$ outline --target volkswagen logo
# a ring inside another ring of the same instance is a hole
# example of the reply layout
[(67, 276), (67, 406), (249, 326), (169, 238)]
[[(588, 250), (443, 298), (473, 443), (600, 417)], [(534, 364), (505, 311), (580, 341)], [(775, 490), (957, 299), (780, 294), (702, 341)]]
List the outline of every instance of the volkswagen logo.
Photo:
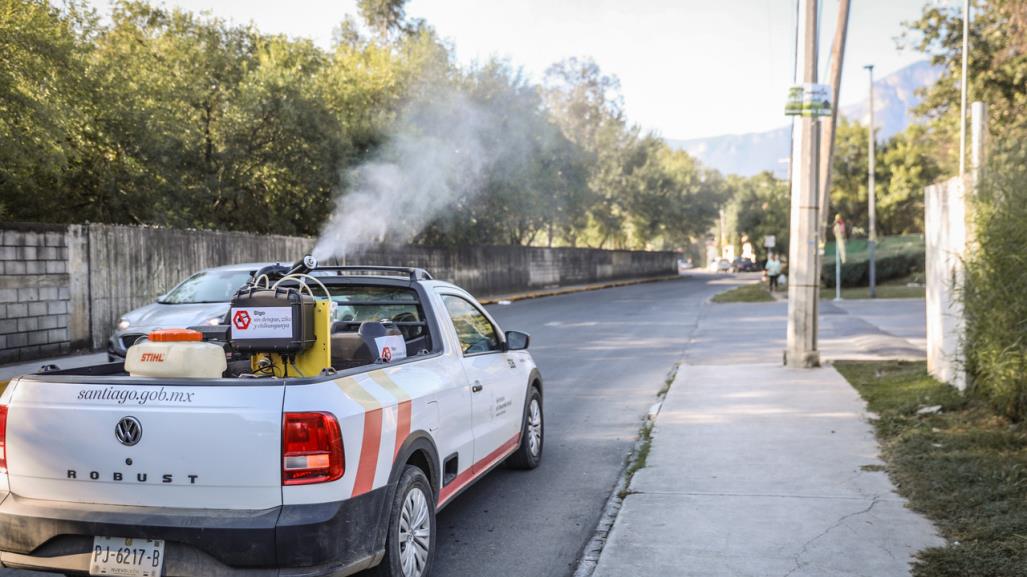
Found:
[(134, 417), (126, 416), (119, 421), (115, 428), (115, 436), (120, 443), (126, 446), (134, 446), (140, 442), (142, 434), (142, 429), (140, 421)]

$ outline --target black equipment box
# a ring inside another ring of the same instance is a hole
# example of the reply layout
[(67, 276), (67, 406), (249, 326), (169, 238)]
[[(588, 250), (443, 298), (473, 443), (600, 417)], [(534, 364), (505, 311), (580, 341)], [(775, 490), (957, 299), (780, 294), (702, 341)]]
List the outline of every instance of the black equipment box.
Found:
[(267, 352), (294, 354), (304, 351), (312, 346), (315, 341), (314, 330), (314, 298), (294, 288), (260, 288), (251, 286), (240, 289), (232, 299), (229, 315), (231, 345), (235, 351), (248, 353)]

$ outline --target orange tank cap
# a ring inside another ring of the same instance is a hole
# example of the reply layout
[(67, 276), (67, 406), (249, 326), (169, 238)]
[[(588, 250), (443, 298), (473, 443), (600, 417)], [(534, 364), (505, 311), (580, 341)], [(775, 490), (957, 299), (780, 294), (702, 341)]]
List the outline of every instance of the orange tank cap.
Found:
[(148, 336), (149, 340), (156, 342), (194, 342), (203, 340), (203, 336), (201, 332), (188, 329), (163, 329), (150, 332)]

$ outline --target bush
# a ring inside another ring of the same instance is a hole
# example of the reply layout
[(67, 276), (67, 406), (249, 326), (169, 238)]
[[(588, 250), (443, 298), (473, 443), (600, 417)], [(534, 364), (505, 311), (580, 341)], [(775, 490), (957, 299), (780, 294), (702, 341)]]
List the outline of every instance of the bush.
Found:
[[(876, 279), (877, 283), (908, 276), (913, 273), (922, 273), (925, 268), (925, 247), (923, 235), (901, 235), (903, 236), (881, 237), (878, 241), (876, 255)], [(856, 239), (846, 242), (848, 257), (842, 268), (842, 287), (869, 286), (869, 257), (866, 239)], [(826, 244), (820, 279), (825, 287), (835, 287), (835, 275), (834, 242)]]
[[(969, 392), (991, 402), (995, 408), (1010, 418), (1020, 420), (1027, 418), (1027, 170), (1025, 165), (1026, 157), (991, 167), (982, 183), (974, 204), (974, 219), (976, 227), (976, 242), (967, 259), (966, 278), (962, 293), (967, 324), (964, 346), (964, 354), (970, 379)], [(1027, 153), (1020, 152), (1018, 156), (1027, 157)]]

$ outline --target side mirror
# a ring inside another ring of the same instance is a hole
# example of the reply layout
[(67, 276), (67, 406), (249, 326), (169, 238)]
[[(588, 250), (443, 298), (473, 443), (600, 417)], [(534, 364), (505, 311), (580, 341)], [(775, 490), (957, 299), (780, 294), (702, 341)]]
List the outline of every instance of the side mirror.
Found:
[(530, 341), (530, 336), (526, 333), (518, 331), (506, 331), (505, 335), (506, 337), (506, 349), (512, 351), (521, 350), (525, 350), (529, 347)]

